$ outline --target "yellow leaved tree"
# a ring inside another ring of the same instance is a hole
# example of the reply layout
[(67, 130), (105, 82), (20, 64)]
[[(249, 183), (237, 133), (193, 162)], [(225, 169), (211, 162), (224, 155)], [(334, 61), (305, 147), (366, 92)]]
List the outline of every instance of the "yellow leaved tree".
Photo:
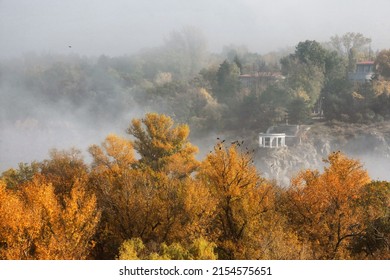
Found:
[[(286, 258), (299, 257), (299, 243), (293, 233), (283, 230), (284, 219), (275, 209), (276, 190), (275, 186), (260, 176), (255, 168), (250, 152), (240, 152), (236, 143), (228, 147), (219, 142), (203, 162), (197, 178), (209, 189), (216, 204), (216, 208), (212, 221), (208, 226), (209, 240), (216, 243), (219, 258), (226, 259), (243, 259)], [(295, 252), (288, 252), (288, 248), (293, 244), (298, 246)]]
[[(140, 119), (135, 119), (131, 122), (128, 132), (133, 138), (127, 139), (114, 135), (110, 135), (101, 146), (91, 146), (90, 151), (93, 158), (90, 186), (97, 194), (99, 204), (103, 209), (102, 222), (99, 229), (99, 241), (96, 248), (100, 250), (96, 253), (98, 258), (112, 258), (118, 254), (119, 246), (126, 240), (139, 238), (148, 246), (152, 246), (166, 242), (168, 244), (185, 239), (189, 241), (202, 235), (202, 226), (206, 223), (211, 211), (207, 210), (214, 205), (207, 202), (210, 197), (207, 189), (202, 186), (198, 186), (191, 175), (200, 166), (194, 155), (198, 149), (188, 142), (189, 128), (185, 125), (174, 125), (172, 119), (164, 115), (151, 113)], [(210, 206), (202, 208), (203, 203)]]
[(291, 225), (298, 233), (301, 238), (310, 246), (311, 253), (310, 258), (317, 259), (338, 259), (349, 258), (350, 255), (348, 251), (354, 238), (361, 236), (365, 229), (364, 215), (362, 210), (359, 205), (362, 190), (370, 180), (369, 176), (362, 166), (359, 161), (350, 159), (340, 152), (331, 153), (325, 162), (330, 165), (324, 169), (322, 174), (316, 170), (304, 170), (292, 180), (290, 189), (286, 192), (285, 209)]
[(0, 182), (0, 226), (0, 259), (84, 259), (88, 257), (93, 243), (92, 239), (100, 216), (96, 206), (96, 198), (92, 195), (88, 195), (85, 190), (85, 181), (77, 180), (71, 188), (70, 193), (59, 198), (56, 194), (52, 183), (41, 175), (36, 175), (33, 179), (18, 187), (17, 191), (6, 188), (4, 183)]

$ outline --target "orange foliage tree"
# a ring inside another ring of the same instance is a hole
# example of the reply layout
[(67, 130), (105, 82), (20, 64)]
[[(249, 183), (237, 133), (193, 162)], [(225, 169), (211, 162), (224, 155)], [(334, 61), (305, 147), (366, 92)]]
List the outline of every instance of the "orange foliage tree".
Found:
[[(272, 250), (276, 249), (273, 241), (277, 240), (285, 245), (297, 238), (282, 230), (282, 224), (283, 219), (275, 210), (275, 200), (276, 190), (274, 186), (260, 176), (255, 167), (249, 152), (240, 152), (236, 144), (227, 147), (222, 143), (218, 143), (203, 162), (198, 175), (199, 180), (209, 189), (216, 204), (215, 213), (211, 222), (208, 226), (211, 240), (217, 244), (217, 251), (220, 258), (227, 259), (287, 258), (291, 257), (290, 253), (277, 255)], [(278, 249), (283, 249), (280, 245)]]
[(69, 194), (64, 196), (60, 200), (55, 193), (53, 185), (41, 175), (36, 175), (32, 180), (19, 187), (17, 191), (6, 188), (4, 183), (0, 182), (0, 226), (0, 259), (84, 259), (88, 257), (93, 243), (92, 238), (99, 220), (99, 212), (96, 207), (96, 198), (92, 195), (88, 195), (84, 188), (84, 182), (80, 180), (76, 181), (72, 187)]
[(351, 253), (352, 257), (359, 259), (390, 259), (390, 183), (385, 181), (374, 181), (363, 188), (360, 196), (359, 203), (365, 224), (365, 232), (358, 238), (354, 239)]
[(298, 234), (311, 249), (311, 258), (318, 259), (330, 259), (349, 258), (349, 254), (348, 250), (354, 238), (361, 236), (365, 229), (364, 217), (359, 204), (361, 192), (365, 185), (371, 181), (367, 173), (362, 167), (359, 161), (347, 158), (345, 155), (339, 152), (331, 153), (325, 162), (330, 165), (324, 169), (322, 174), (315, 170), (305, 170), (292, 180), (291, 187), (286, 193), (286, 214), (289, 218), (290, 224)]
[(60, 202), (63, 203), (66, 196), (69, 196), (71, 192), (74, 185), (81, 179), (85, 180), (88, 176), (88, 168), (84, 161), (82, 156), (81, 151), (75, 148), (72, 148), (68, 150), (61, 150), (53, 149), (49, 151), (49, 159), (46, 159), (39, 163), (39, 173), (45, 177), (52, 184), (55, 193)]
[(96, 238), (97, 240), (97, 245), (95, 249), (95, 254), (97, 258), (111, 259), (115, 257), (115, 252), (120, 245), (128, 236), (132, 236), (133, 211), (136, 206), (136, 196), (134, 193), (133, 183), (134, 177), (132, 166), (135, 162), (135, 158), (133, 146), (128, 140), (111, 133), (100, 146), (92, 145), (89, 150), (93, 158), (92, 169), (90, 176), (89, 188), (97, 195), (99, 208), (102, 210), (102, 216)]
[[(197, 168), (199, 164), (195, 158), (197, 148), (191, 145), (187, 140), (189, 132), (188, 126), (184, 125), (174, 126), (172, 119), (164, 115), (148, 114), (142, 119), (134, 119), (127, 132), (134, 138), (129, 140), (113, 135), (109, 136), (101, 146), (93, 146), (89, 149), (94, 159), (92, 167), (90, 186), (98, 195), (99, 204), (103, 210), (102, 222), (99, 232), (102, 246), (99, 258), (112, 258), (112, 252), (116, 254), (120, 244), (126, 240), (134, 238), (141, 238), (146, 245), (150, 243), (170, 243), (180, 240), (200, 237), (205, 219), (210, 212), (197, 205), (206, 202), (209, 197), (207, 191), (196, 183), (191, 175)], [(138, 152), (138, 159), (135, 158), (134, 152)]]

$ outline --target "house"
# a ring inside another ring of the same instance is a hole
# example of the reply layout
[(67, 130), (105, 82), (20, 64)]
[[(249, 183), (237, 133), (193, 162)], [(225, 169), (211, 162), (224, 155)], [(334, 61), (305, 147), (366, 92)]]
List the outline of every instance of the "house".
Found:
[(286, 140), (286, 134), (284, 133), (259, 133), (259, 146), (262, 148), (275, 148), (286, 147), (285, 138)]
[(351, 72), (348, 74), (348, 78), (353, 81), (360, 83), (363, 83), (371, 80), (374, 73), (375, 68), (374, 67), (374, 61), (364, 61), (356, 63), (356, 67), (355, 72)]
[(259, 133), (259, 146), (262, 148), (279, 148), (284, 147), (295, 144), (298, 140), (300, 131), (300, 125), (292, 125), (287, 124), (281, 125), (273, 126), (267, 129), (266, 133)]

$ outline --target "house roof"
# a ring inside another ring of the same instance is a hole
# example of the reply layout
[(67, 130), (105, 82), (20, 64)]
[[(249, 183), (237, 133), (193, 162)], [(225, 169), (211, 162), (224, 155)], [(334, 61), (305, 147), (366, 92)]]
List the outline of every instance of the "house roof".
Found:
[(288, 136), (295, 136), (298, 134), (299, 130), (299, 125), (279, 125), (275, 126), (270, 126), (272, 127), (268, 128), (267, 133), (285, 133), (287, 137)]
[(357, 65), (373, 65), (374, 63), (374, 61), (360, 61), (362, 62), (357, 62)]
[(240, 75), (240, 78), (255, 78), (268, 77), (272, 77), (277, 78), (282, 77), (282, 74), (279, 72), (257, 72), (253, 74), (244, 74)]

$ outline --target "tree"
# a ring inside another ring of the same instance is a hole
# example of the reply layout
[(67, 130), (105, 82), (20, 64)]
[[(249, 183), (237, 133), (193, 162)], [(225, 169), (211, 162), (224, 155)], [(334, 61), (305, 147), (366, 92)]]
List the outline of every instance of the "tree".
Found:
[(195, 76), (203, 66), (206, 58), (207, 43), (204, 34), (194, 27), (188, 26), (181, 30), (171, 32), (162, 49), (162, 56), (164, 60), (162, 67), (166, 67), (169, 65), (168, 72), (173, 72), (177, 78), (182, 80), (191, 78)]
[(88, 174), (87, 165), (85, 164), (81, 154), (81, 151), (74, 148), (67, 150), (60, 150), (54, 149), (50, 150), (49, 154), (50, 158), (43, 161), (39, 164), (40, 170), (40, 174), (44, 175), (51, 183), (53, 185), (56, 195), (61, 198), (62, 197), (70, 194), (73, 186), (79, 178), (86, 178)]
[(243, 74), (243, 66), (240, 60), (236, 54), (233, 60), (233, 61), (237, 66), (239, 68), (240, 74)]
[(281, 233), (273, 230), (278, 227), (279, 220), (274, 209), (275, 192), (272, 185), (262, 178), (258, 174), (249, 153), (241, 153), (238, 149), (238, 142), (227, 147), (221, 141), (202, 163), (198, 176), (199, 180), (210, 189), (211, 194), (215, 199), (216, 207), (212, 222), (208, 225), (211, 239), (217, 245), (216, 250), (220, 259), (255, 259), (271, 257), (270, 248), (276, 238), (285, 239)]
[(297, 46), (296, 47), (295, 54), (294, 54), (300, 62), (309, 65), (313, 65), (321, 69), (325, 69), (325, 61), (327, 57), (327, 50), (322, 47), (321, 44), (315, 41), (306, 40), (305, 42), (299, 42)]
[(15, 189), (20, 186), (24, 183), (31, 180), (35, 174), (39, 173), (39, 163), (37, 162), (32, 162), (31, 164), (23, 163), (19, 163), (18, 165), (18, 169), (14, 169), (12, 168), (5, 171), (1, 174), (0, 179), (2, 179), (6, 184), (7, 188), (11, 189)]
[(240, 83), (239, 78), (240, 72), (239, 68), (235, 62), (231, 63), (225, 60), (219, 67), (217, 74), (217, 88), (213, 90), (216, 95), (218, 102), (223, 103), (231, 104), (233, 101), (233, 99), (240, 89)]
[(364, 35), (360, 33), (348, 32), (341, 36), (337, 35), (333, 36), (330, 38), (330, 42), (333, 47), (340, 55), (347, 56), (349, 55), (352, 49), (354, 49), (357, 51), (363, 51), (364, 47), (371, 43), (371, 39), (366, 37), (364, 37)]
[(374, 181), (367, 185), (362, 190), (359, 201), (359, 205), (365, 221), (365, 230), (361, 237), (355, 239), (352, 244), (352, 256), (359, 259), (365, 258), (372, 259), (389, 259), (390, 255), (390, 218), (389, 214), (390, 192), (390, 183), (385, 181)]
[(15, 259), (13, 260), (27, 259), (31, 258), (30, 253), (32, 246), (33, 239), (39, 230), (39, 227), (37, 221), (33, 220), (33, 214), (30, 210), (24, 211), (25, 207), (15, 191), (7, 189), (5, 182), (0, 180), (0, 214), (2, 218), (0, 220), (0, 259)]
[(353, 84), (348, 80), (344, 79), (335, 80), (333, 83), (327, 83), (323, 90), (323, 108), (325, 117), (329, 120), (335, 119), (340, 120), (342, 115), (349, 115), (353, 113), (353, 109), (351, 105), (353, 101), (351, 93), (353, 92)]
[(149, 113), (142, 119), (133, 119), (127, 131), (131, 135), (135, 137), (132, 143), (135, 149), (139, 154), (141, 158), (137, 162), (138, 167), (142, 169), (146, 167), (150, 168), (154, 171), (160, 171), (169, 172), (177, 178), (187, 177), (195, 170), (198, 164), (195, 158), (195, 154), (198, 149), (187, 141), (189, 134), (189, 127), (185, 125), (174, 126), (173, 120), (167, 116), (154, 113)]
[(364, 58), (369, 59), (371, 49), (367, 54), (366, 46), (371, 43), (371, 39), (363, 36), (365, 35), (358, 33), (349, 32), (341, 36), (336, 35), (330, 38), (330, 43), (333, 48), (338, 52), (338, 54), (348, 59), (348, 65), (347, 72), (353, 72), (356, 66), (356, 62), (360, 59)]
[(203, 238), (198, 238), (189, 244), (175, 243), (168, 245), (165, 243), (160, 244), (158, 250), (155, 248), (147, 248), (139, 238), (135, 238), (133, 239), (127, 240), (121, 245), (118, 257), (121, 260), (136, 260), (140, 259), (149, 260), (213, 260), (217, 259), (217, 255), (214, 252), (215, 244), (209, 242)]
[(304, 93), (308, 98), (307, 103), (309, 107), (312, 107), (318, 99), (326, 79), (325, 80), (328, 53), (317, 41), (308, 41), (298, 43), (295, 53), (281, 59), (282, 69), (282, 73), (287, 76), (286, 83), (287, 87), (296, 92), (296, 97), (298, 97), (298, 93)]
[[(210, 202), (208, 191), (202, 186), (196, 183), (191, 175), (197, 168), (199, 164), (195, 158), (196, 147), (192, 146), (187, 139), (189, 131), (188, 126), (184, 125), (174, 126), (172, 119), (164, 115), (148, 114), (142, 119), (133, 119), (128, 131), (134, 138), (130, 140), (113, 135), (109, 136), (101, 146), (91, 146), (90, 151), (94, 159), (91, 177), (91, 186), (98, 196), (98, 201), (103, 210), (102, 220), (99, 232), (99, 251), (95, 253), (100, 256), (112, 258), (112, 254), (116, 254), (119, 247), (126, 239), (139, 238), (147, 245), (151, 243), (165, 243), (169, 244), (173, 242), (192, 240), (203, 235), (203, 225), (207, 223), (212, 208), (214, 204)], [(139, 158), (135, 159), (134, 151), (139, 152)]]
[(144, 203), (146, 216), (139, 221), (143, 224), (144, 240), (148, 241), (152, 240), (169, 243), (202, 235), (201, 225), (207, 223), (214, 204), (210, 200), (210, 195), (204, 187), (194, 182), (192, 175), (200, 165), (194, 156), (198, 149), (188, 141), (189, 129), (187, 125), (174, 126), (172, 119), (164, 115), (150, 113), (146, 115), (144, 119), (134, 119), (127, 132), (135, 138), (132, 142), (136, 151), (141, 155), (135, 166), (136, 175), (134, 184), (143, 196), (140, 200)]
[(329, 164), (321, 175), (317, 170), (305, 170), (292, 180), (291, 187), (286, 193), (287, 197), (286, 202), (288, 206), (288, 211), (286, 214), (289, 218), (291, 225), (298, 233), (310, 246), (312, 250), (312, 258), (319, 259), (330, 259), (349, 258), (349, 249), (354, 239), (361, 236), (364, 230), (364, 220), (363, 213), (357, 208), (361, 190), (371, 181), (367, 173), (362, 167), (359, 161), (348, 158), (340, 152), (331, 153), (325, 162)]
[(94, 253), (96, 258), (113, 259), (117, 249), (124, 240), (132, 236), (134, 228), (132, 220), (138, 216), (132, 217), (135, 208), (139, 206), (136, 201), (139, 197), (136, 194), (133, 187), (133, 180), (134, 172), (132, 168), (136, 161), (133, 146), (129, 140), (110, 133), (106, 138), (101, 147), (95, 144), (88, 149), (93, 159), (91, 172), (89, 182), (89, 188), (96, 194), (99, 207), (102, 211), (102, 216), (96, 236), (97, 245)]
[(75, 259), (79, 260), (87, 258), (93, 245), (92, 239), (99, 221), (100, 214), (96, 207), (96, 198), (85, 191), (85, 182), (79, 180), (73, 185), (69, 194), (65, 195), (62, 201), (56, 196), (53, 185), (43, 176), (37, 175), (32, 180), (25, 183), (18, 191), (6, 189), (4, 183), (0, 182), (0, 214), (2, 218), (0, 222), (0, 259)]
[(27, 205), (28, 208), (32, 208), (34, 212), (40, 213), (41, 224), (40, 235), (35, 243), (37, 256), (38, 259), (72, 259), (81, 260), (89, 257), (90, 251), (93, 247), (93, 239), (100, 216), (100, 212), (97, 208), (96, 201), (96, 197), (87, 193), (84, 182), (80, 180), (75, 182), (69, 194), (65, 196), (63, 203), (55, 196), (54, 189), (49, 183), (33, 181), (31, 185), (26, 187), (26, 191), (29, 203)]
[(304, 123), (310, 116), (310, 111), (308, 106), (306, 103), (308, 102), (304, 99), (305, 98), (299, 97), (295, 99), (289, 104), (288, 116), (291, 123), (298, 124)]
[(390, 49), (386, 50), (384, 50), (380, 51), (375, 60), (376, 70), (379, 74), (380, 75), (387, 79), (389, 79), (390, 77)]

